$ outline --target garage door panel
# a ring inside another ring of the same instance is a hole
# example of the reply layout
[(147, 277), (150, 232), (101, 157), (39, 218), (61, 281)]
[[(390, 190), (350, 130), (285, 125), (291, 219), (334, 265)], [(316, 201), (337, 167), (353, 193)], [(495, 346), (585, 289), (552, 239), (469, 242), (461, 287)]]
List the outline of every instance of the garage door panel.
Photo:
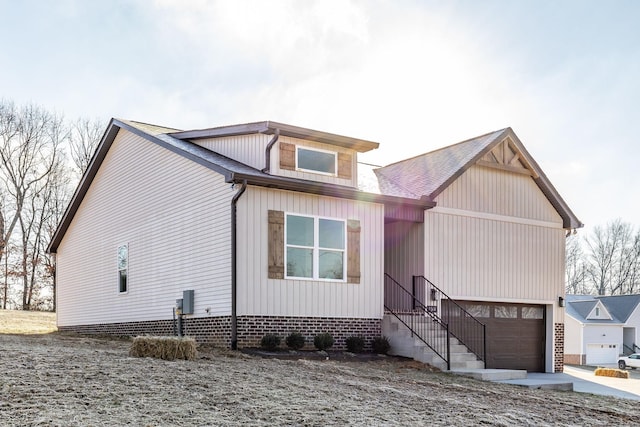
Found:
[(474, 302), (464, 302), (457, 302), (464, 306), (472, 305), (477, 312), (480, 305), (484, 305), (490, 308), (481, 311), (490, 315), (477, 319), (486, 325), (487, 345), (487, 355), (486, 368), (514, 369), (525, 369), (532, 372), (543, 372), (545, 367), (545, 329), (544, 306), (535, 306), (520, 304), (509, 304)]

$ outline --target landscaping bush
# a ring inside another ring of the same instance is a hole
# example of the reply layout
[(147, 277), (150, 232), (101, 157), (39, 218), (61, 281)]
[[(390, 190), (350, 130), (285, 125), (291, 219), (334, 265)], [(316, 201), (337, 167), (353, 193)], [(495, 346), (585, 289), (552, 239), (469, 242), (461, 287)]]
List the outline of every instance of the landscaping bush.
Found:
[(185, 360), (194, 360), (197, 355), (195, 339), (186, 337), (158, 336), (139, 336), (134, 338), (129, 353), (130, 356), (139, 357), (151, 357), (166, 360), (184, 359)]
[(374, 353), (379, 354), (387, 354), (391, 347), (389, 342), (387, 338), (383, 336), (379, 337), (375, 337), (371, 342), (372, 349)]
[(365, 342), (364, 338), (357, 336), (351, 336), (346, 339), (346, 345), (347, 351), (354, 353), (359, 353), (363, 352), (365, 344)]
[(318, 350), (323, 351), (327, 349), (332, 347), (334, 343), (334, 339), (332, 335), (329, 333), (323, 333), (316, 335), (314, 338), (314, 345)]
[(280, 346), (281, 338), (278, 336), (274, 334), (267, 334), (262, 337), (261, 342), (261, 347), (266, 350), (275, 350)]
[(629, 379), (629, 372), (617, 369), (607, 368), (598, 368), (594, 371), (596, 376), (600, 376)]
[(305, 339), (303, 335), (301, 333), (297, 332), (291, 332), (286, 338), (286, 346), (294, 350), (299, 350), (303, 348), (305, 344)]

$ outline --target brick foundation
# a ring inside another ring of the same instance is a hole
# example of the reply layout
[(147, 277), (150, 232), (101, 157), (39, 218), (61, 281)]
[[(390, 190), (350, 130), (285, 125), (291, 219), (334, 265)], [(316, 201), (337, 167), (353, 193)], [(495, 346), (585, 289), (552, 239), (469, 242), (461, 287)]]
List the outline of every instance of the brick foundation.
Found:
[(554, 335), (555, 333), (554, 342), (555, 342), (554, 349), (554, 372), (559, 373), (563, 372), (565, 358), (564, 353), (564, 323), (554, 323)]
[(586, 363), (586, 355), (576, 354), (565, 354), (564, 359), (564, 363), (566, 364), (581, 365), (585, 365)]
[[(336, 340), (332, 349), (341, 350), (346, 349), (345, 342), (347, 337), (354, 336), (360, 336), (365, 338), (367, 349), (372, 338), (381, 336), (381, 319), (311, 317), (261, 316), (238, 316), (237, 321), (237, 332), (238, 348), (259, 347), (261, 338), (266, 334), (276, 334), (282, 337), (284, 347), (284, 338), (290, 333), (294, 331), (300, 332), (306, 339), (306, 346), (313, 349), (313, 336), (323, 332), (330, 332)], [(59, 327), (58, 330), (88, 334), (102, 334), (122, 336), (151, 335), (174, 335), (174, 324), (172, 320), (149, 321), (97, 324)], [(211, 344), (221, 347), (231, 347), (231, 316), (222, 316), (220, 317), (193, 318), (185, 317), (183, 321), (183, 334), (195, 338), (197, 342)]]

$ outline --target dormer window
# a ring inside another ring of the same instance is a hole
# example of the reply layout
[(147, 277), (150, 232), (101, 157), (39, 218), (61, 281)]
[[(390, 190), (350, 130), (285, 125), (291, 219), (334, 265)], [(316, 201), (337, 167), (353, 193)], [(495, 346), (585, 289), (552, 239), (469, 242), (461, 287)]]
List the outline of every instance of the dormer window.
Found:
[(296, 149), (296, 170), (324, 174), (332, 176), (337, 176), (337, 161), (338, 157), (336, 152), (308, 148), (297, 146)]
[(595, 316), (598, 317), (600, 316), (600, 309), (601, 308), (597, 307), (595, 309)]

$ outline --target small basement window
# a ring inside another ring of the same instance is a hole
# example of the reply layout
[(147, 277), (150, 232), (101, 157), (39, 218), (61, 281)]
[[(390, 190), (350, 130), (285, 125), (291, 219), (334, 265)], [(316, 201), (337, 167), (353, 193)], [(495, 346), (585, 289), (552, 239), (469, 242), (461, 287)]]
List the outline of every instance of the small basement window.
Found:
[(118, 247), (117, 255), (117, 259), (119, 292), (123, 293), (127, 292), (128, 264), (128, 246), (129, 245), (125, 244)]
[(335, 152), (299, 147), (296, 147), (296, 169), (298, 170), (324, 174), (333, 176), (337, 176), (337, 153)]

